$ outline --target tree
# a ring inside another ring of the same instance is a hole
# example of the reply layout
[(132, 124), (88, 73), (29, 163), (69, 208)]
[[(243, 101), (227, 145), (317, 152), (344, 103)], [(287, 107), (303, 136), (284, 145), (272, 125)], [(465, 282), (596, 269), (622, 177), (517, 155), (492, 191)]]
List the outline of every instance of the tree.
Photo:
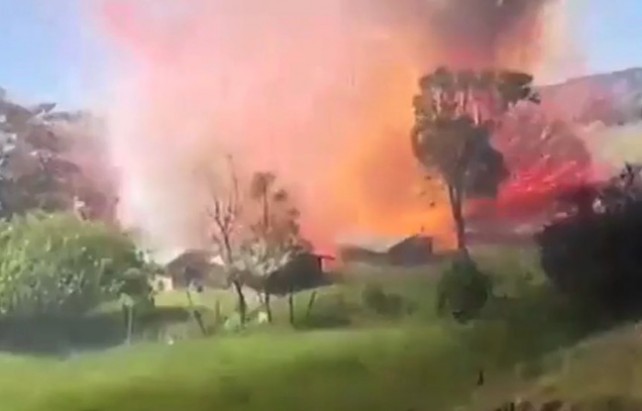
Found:
[(242, 190), (231, 158), (228, 158), (229, 181), (225, 184), (214, 184), (215, 178), (210, 178), (210, 205), (206, 211), (210, 221), (210, 236), (221, 256), (225, 265), (229, 284), (233, 286), (237, 295), (241, 324), (246, 323), (247, 303), (243, 289), (245, 285), (260, 293), (270, 321), (272, 317), (270, 302), (271, 291), (270, 285), (276, 273), (301, 251), (310, 249), (310, 245), (301, 238), (298, 221), (299, 211), (293, 205), (289, 194), (285, 189), (275, 187), (276, 177), (272, 172), (255, 172), (246, 187), (247, 191)]
[[(298, 253), (310, 249), (310, 245), (301, 237), (298, 220), (299, 212), (292, 203), (289, 193), (284, 189), (275, 188), (276, 176), (271, 172), (257, 172), (252, 177), (250, 187), (250, 197), (258, 206), (253, 218), (255, 222), (250, 225), (250, 233), (243, 246), (243, 254), (246, 258), (248, 272), (253, 278), (247, 281), (262, 293), (269, 323), (272, 321), (270, 284), (275, 281), (273, 277)], [(289, 289), (290, 311), (293, 312), (293, 289)]]
[[(0, 314), (16, 316), (62, 315), (82, 315), (102, 302), (115, 300), (125, 294), (135, 300), (149, 297), (151, 289), (145, 271), (145, 262), (130, 239), (121, 233), (100, 223), (82, 221), (69, 214), (56, 214), (32, 213), (25, 216), (17, 216), (0, 224)], [(136, 269), (134, 276), (132, 269)]]
[(468, 256), (465, 231), (464, 201), (471, 197), (493, 197), (497, 195), (499, 184), (509, 176), (502, 154), (493, 147), (490, 140), (504, 114), (520, 101), (539, 102), (538, 97), (531, 88), (532, 76), (524, 73), (504, 70), (498, 71), (474, 71), (468, 70), (452, 71), (443, 67), (423, 77), (419, 83), (421, 93), (414, 98), (415, 122), (411, 135), (411, 142), (414, 155), (427, 170), (436, 171), (441, 175), (447, 189), (456, 230), (458, 250), (464, 255)]
[[(85, 169), (90, 165), (95, 168), (99, 162), (98, 155), (103, 147), (98, 147), (96, 138), (91, 138), (91, 126), (97, 121), (85, 113), (54, 112), (55, 104), (42, 104), (29, 108), (19, 105), (0, 96), (0, 216), (8, 217), (17, 214), (23, 214), (32, 210), (42, 209), (50, 212), (72, 210), (75, 199), (80, 198), (85, 204), (85, 208), (92, 217), (99, 215), (110, 217), (115, 205), (113, 188), (105, 183), (104, 172), (97, 171), (91, 172)], [(91, 157), (92, 161), (81, 166), (82, 158)]]
[(237, 295), (239, 313), (241, 325), (246, 322), (247, 302), (243, 290), (243, 286), (245, 275), (245, 269), (239, 257), (236, 245), (240, 244), (242, 208), (240, 193), (239, 182), (232, 158), (228, 156), (229, 176), (229, 183), (217, 186), (213, 177), (208, 181), (210, 192), (210, 203), (206, 210), (210, 222), (209, 229), (210, 238), (217, 248), (223, 260), (227, 274), (228, 284), (232, 285)]

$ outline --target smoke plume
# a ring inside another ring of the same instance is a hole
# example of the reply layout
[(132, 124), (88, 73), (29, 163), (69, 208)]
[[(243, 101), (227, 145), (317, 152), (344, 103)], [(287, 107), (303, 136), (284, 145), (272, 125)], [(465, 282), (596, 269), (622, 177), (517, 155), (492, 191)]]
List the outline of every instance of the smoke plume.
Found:
[(552, 45), (559, 42), (559, 18), (564, 16), (560, 3), (552, 0), (344, 0), (307, 1), (293, 0), (102, 0), (94, 11), (121, 64), (116, 72), (109, 116), (111, 156), (121, 171), (121, 218), (143, 230), (158, 249), (202, 246), (204, 241), (202, 210), (206, 199), (197, 170), (220, 162), (230, 152), (244, 171), (271, 170), (289, 187), (301, 205), (306, 233), (321, 247), (332, 244), (339, 236), (355, 233), (398, 235), (424, 229), (448, 241), (452, 227), (440, 188), (425, 182), (410, 152), (409, 133), (413, 121), (411, 103), (420, 76), (437, 65), (446, 64), (458, 67), (500, 67), (526, 70), (537, 75), (551, 72), (558, 51)]

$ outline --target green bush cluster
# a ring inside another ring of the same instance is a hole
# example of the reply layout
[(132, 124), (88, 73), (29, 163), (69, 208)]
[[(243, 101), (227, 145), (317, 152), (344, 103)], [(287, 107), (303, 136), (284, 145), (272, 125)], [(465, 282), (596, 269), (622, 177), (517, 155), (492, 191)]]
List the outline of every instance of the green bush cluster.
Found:
[(383, 287), (377, 284), (368, 284), (364, 289), (362, 293), (362, 299), (364, 306), (379, 315), (396, 317), (404, 314), (407, 310), (411, 311), (413, 307), (409, 307), (400, 295), (384, 291)]
[(456, 259), (444, 272), (438, 285), (438, 313), (443, 314), (448, 313), (456, 320), (463, 323), (475, 318), (480, 314), (492, 292), (492, 284), (490, 278), (478, 268), (476, 264), (470, 259)]
[(84, 221), (69, 214), (50, 214), (34, 213), (0, 222), (0, 316), (77, 315), (85, 313), (104, 301), (116, 299), (124, 293), (141, 295), (148, 293), (145, 262), (133, 243), (127, 236), (101, 223)]

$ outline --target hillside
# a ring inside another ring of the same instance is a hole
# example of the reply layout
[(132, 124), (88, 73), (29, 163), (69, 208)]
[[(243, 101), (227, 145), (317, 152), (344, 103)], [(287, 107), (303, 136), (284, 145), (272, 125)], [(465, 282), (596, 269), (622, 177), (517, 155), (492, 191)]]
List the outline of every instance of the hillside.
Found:
[(608, 126), (622, 125), (642, 121), (642, 68), (632, 68), (626, 70), (575, 78), (562, 83), (541, 88), (540, 92), (544, 103), (547, 108), (566, 119), (570, 119), (583, 124), (588, 124), (599, 121)]
[(511, 401), (523, 401), (538, 406), (547, 403), (560, 402), (566, 404), (564, 409), (589, 410), (604, 411), (608, 410), (637, 411), (642, 410), (642, 347), (639, 342), (642, 337), (642, 327), (638, 325), (629, 325), (584, 341), (570, 348), (557, 351), (530, 363), (515, 368), (513, 373), (490, 383), (476, 394), (476, 401), (470, 409), (476, 411), (486, 411)]

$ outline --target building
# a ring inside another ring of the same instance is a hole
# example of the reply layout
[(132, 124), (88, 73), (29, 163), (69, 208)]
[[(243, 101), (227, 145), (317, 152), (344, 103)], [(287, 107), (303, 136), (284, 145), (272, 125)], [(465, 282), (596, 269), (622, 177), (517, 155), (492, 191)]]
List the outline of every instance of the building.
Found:
[(264, 285), (266, 290), (271, 294), (278, 295), (284, 295), (288, 293), (317, 288), (322, 286), (329, 285), (331, 281), (324, 269), (323, 264), (324, 260), (331, 260), (332, 258), (327, 256), (323, 256), (305, 252), (294, 256), (280, 268), (269, 274)]
[(427, 264), (432, 261), (434, 256), (433, 249), (433, 238), (421, 235), (416, 235), (405, 239), (392, 246), (388, 251), (388, 257), (392, 265), (403, 266), (414, 266)]
[(167, 264), (165, 268), (172, 280), (173, 287), (178, 288), (183, 288), (194, 282), (212, 288), (227, 288), (229, 284), (227, 273), (219, 255), (203, 250), (187, 250)]
[(423, 265), (427, 264), (435, 260), (432, 237), (418, 234), (409, 237), (392, 239), (383, 239), (371, 242), (368, 244), (352, 245), (344, 245), (340, 247), (340, 253), (341, 259), (345, 262), (355, 262), (382, 265), (405, 266), (409, 267)]

